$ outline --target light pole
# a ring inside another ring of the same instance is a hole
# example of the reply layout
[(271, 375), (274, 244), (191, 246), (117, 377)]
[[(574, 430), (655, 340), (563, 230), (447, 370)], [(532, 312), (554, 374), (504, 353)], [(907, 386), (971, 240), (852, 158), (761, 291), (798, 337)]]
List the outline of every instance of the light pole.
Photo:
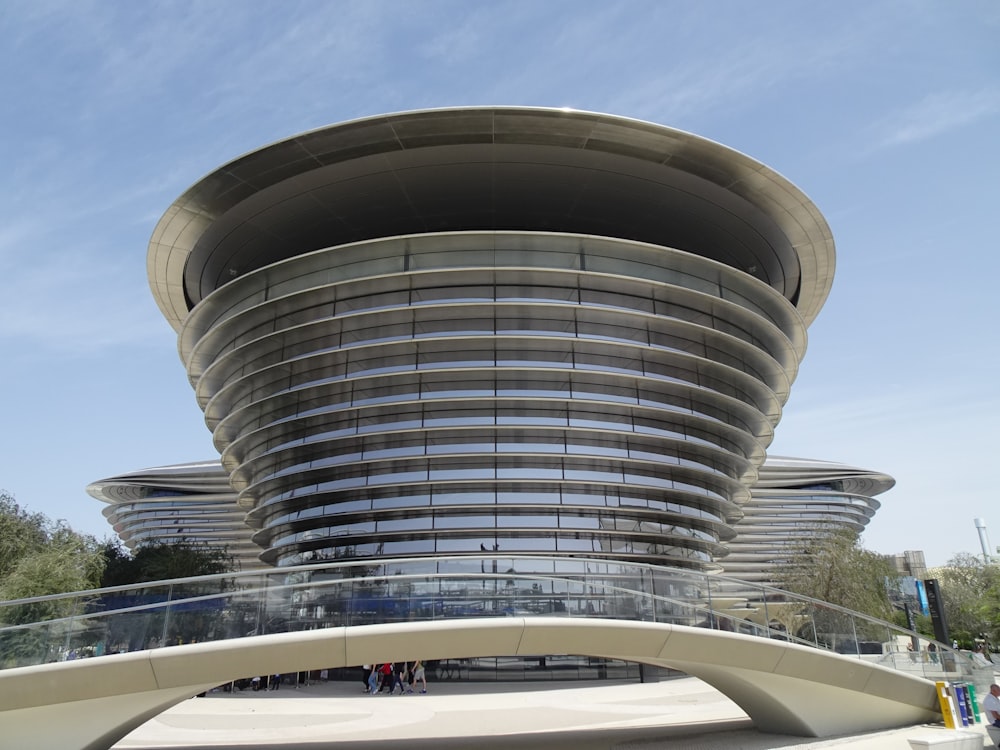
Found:
[(990, 555), (991, 546), (989, 540), (985, 521), (981, 518), (974, 518), (974, 524), (977, 529), (981, 546), (984, 562), (987, 566), (991, 561), (991, 553)]

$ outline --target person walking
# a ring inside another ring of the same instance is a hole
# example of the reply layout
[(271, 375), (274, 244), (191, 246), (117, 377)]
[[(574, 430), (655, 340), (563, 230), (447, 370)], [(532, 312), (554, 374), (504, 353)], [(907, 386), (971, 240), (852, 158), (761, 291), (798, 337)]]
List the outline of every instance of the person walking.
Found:
[(416, 689), (418, 682), (422, 683), (422, 688), (419, 692), (423, 694), (427, 692), (427, 685), (425, 673), (425, 668), (421, 660), (417, 660), (413, 664), (410, 670), (411, 682), (409, 692), (411, 693)]
[(392, 663), (383, 663), (379, 668), (379, 679), (380, 683), (379, 692), (387, 688), (391, 694), (393, 687), (394, 668)]
[(405, 694), (406, 688), (405, 678), (407, 669), (406, 662), (392, 664), (392, 680), (389, 694), (393, 695), (397, 686), (399, 687), (399, 695)]

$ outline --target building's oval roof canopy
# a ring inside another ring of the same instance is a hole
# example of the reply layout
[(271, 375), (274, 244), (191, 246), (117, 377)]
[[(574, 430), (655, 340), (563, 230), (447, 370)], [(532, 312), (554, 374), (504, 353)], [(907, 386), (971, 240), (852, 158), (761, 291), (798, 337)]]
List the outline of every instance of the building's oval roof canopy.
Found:
[(841, 491), (871, 497), (881, 494), (893, 488), (896, 482), (894, 478), (887, 474), (835, 462), (781, 456), (769, 455), (762, 467), (755, 489), (804, 489), (834, 482)]
[(171, 325), (177, 330), (190, 309), (208, 294), (237, 276), (305, 252), (378, 237), (429, 232), (479, 230), (535, 230), (618, 237), (677, 248), (725, 263), (761, 279), (794, 303), (808, 324), (816, 316), (830, 290), (834, 268), (834, 244), (826, 221), (808, 198), (780, 174), (736, 151), (686, 132), (621, 117), (571, 110), (506, 107), (476, 107), (417, 111), (373, 117), (322, 128), (267, 146), (224, 165), (191, 187), (169, 208), (154, 230), (148, 254), (148, 273), (154, 296)]

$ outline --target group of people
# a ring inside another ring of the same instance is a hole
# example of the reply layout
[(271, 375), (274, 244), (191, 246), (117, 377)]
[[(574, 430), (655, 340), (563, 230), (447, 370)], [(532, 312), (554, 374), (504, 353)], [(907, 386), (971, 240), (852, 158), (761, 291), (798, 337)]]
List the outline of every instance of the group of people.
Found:
[(399, 694), (414, 693), (418, 685), (421, 685), (420, 693), (427, 693), (427, 686), (425, 668), (420, 659), (410, 664), (406, 662), (363, 665), (363, 677), (364, 689), (367, 694), (376, 695), (383, 691), (387, 691), (391, 695), (395, 693), (395, 689), (399, 687)]
[(917, 662), (919, 659), (926, 662), (938, 663), (938, 655), (936, 645), (932, 642), (927, 645), (926, 651), (921, 651), (919, 645), (913, 642), (906, 644), (910, 662)]

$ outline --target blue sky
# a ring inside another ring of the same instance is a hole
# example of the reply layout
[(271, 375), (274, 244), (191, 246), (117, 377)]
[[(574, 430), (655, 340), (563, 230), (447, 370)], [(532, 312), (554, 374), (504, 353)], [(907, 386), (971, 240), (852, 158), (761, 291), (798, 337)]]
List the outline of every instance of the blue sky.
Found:
[(838, 244), (837, 274), (831, 297), (810, 332), (810, 346), (770, 453), (836, 461), (889, 473), (898, 480), (863, 538), (868, 548), (886, 553), (923, 548), (930, 564), (942, 564), (956, 552), (980, 552), (973, 517), (982, 516), (1000, 544), (1000, 497), (995, 476), (1000, 419), (997, 289), (1000, 272), (1000, 4), (996, 0), (803, 2), (799, 0), (675, 2), (497, 1), (336, 1), (62, 2), (7, 0), (0, 6), (0, 135), (0, 407), (0, 485), (26, 506), (101, 537), (111, 534), (97, 503), (83, 492), (88, 483), (117, 473), (217, 456), (176, 352), (176, 338), (155, 307), (146, 282), (146, 246), (157, 219), (182, 191), (216, 166), (277, 139), (344, 119), (415, 108), (479, 104), (563, 106), (635, 117), (697, 133), (748, 154), (781, 172), (809, 195), (827, 218)]

